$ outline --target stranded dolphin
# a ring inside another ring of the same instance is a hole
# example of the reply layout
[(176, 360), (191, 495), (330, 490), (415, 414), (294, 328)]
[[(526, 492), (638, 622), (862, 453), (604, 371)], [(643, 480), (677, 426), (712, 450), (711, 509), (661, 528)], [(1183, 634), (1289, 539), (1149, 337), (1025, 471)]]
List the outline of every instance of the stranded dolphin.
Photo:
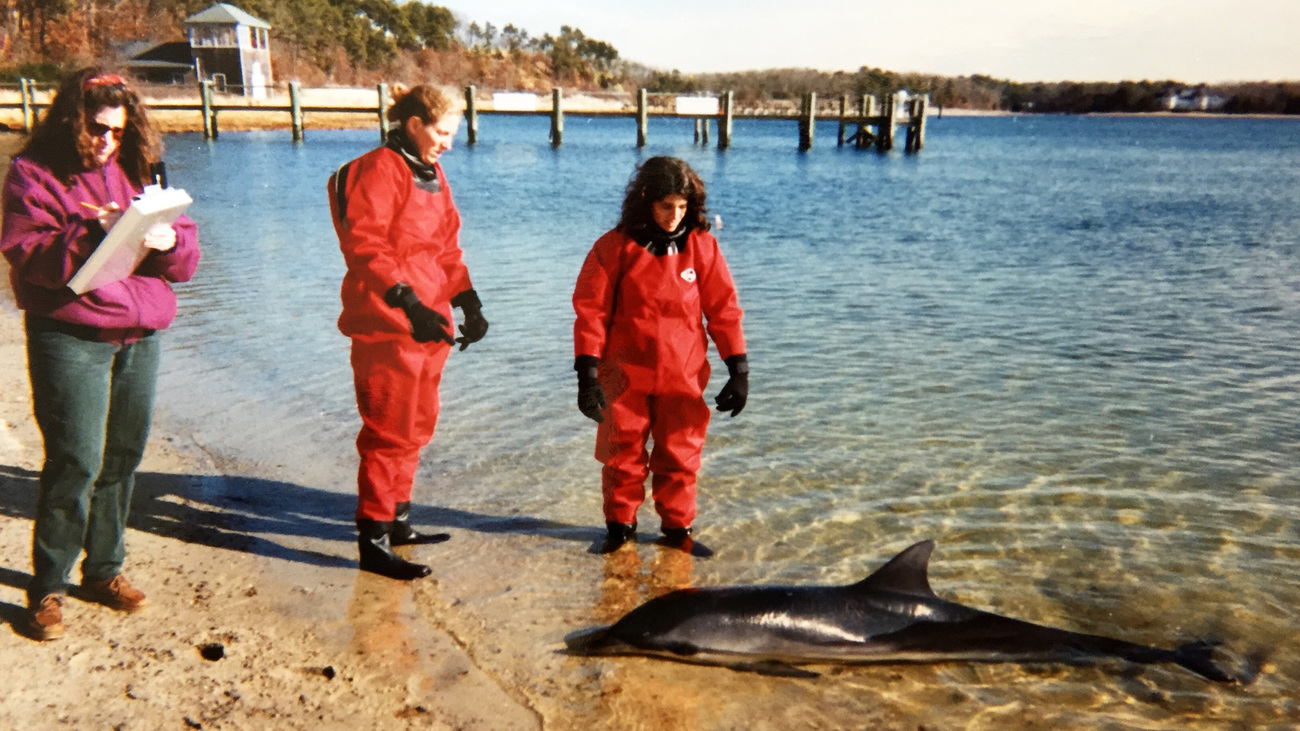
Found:
[(571, 655), (648, 655), (774, 674), (813, 676), (790, 665), (805, 663), (858, 663), (970, 661), (991, 662), (1062, 662), (1082, 665), (1110, 656), (1141, 664), (1175, 663), (1212, 681), (1231, 682), (1238, 680), (1212, 662), (1213, 644), (1199, 641), (1171, 650), (1054, 628), (989, 613), (941, 599), (930, 589), (926, 569), (935, 542), (927, 540), (907, 548), (866, 579), (848, 586), (789, 586), (727, 587), (677, 590), (642, 604), (608, 627), (574, 633), (565, 639)]

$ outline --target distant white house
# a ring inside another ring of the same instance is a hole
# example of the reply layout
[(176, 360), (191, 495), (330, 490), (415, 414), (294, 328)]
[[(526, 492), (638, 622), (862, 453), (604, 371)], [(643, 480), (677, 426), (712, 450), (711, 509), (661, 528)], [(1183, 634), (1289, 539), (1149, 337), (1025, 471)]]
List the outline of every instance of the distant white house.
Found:
[(220, 90), (232, 86), (240, 89), (245, 96), (264, 98), (272, 84), (271, 61), (269, 46), (269, 24), (228, 3), (218, 3), (188, 17), (184, 20), (197, 78), (201, 80), (213, 80)]
[(1173, 111), (1215, 111), (1223, 108), (1229, 99), (1221, 95), (1208, 92), (1203, 85), (1192, 88), (1186, 87), (1172, 87), (1156, 100), (1161, 108)]

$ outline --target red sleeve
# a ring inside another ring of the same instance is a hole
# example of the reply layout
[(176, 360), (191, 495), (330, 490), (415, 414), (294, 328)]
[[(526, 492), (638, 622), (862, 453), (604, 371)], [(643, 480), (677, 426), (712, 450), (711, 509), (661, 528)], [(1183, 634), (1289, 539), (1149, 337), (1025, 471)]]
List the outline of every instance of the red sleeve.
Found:
[(734, 283), (716, 238), (710, 234), (702, 232), (696, 235), (697, 250), (701, 255), (696, 258), (701, 271), (697, 271), (702, 308), (706, 318), (706, 328), (720, 355), (724, 359), (747, 352), (742, 327), (743, 311), (740, 307)]
[(621, 250), (626, 241), (623, 235), (615, 231), (610, 231), (597, 240), (586, 258), (578, 277), (573, 296), (573, 305), (576, 315), (574, 327), (574, 346), (575, 356), (589, 355), (599, 358), (603, 353), (609, 324), (612, 317), (617, 284), (621, 275)]
[(390, 229), (410, 193), (411, 174), (395, 153), (382, 149), (359, 158), (350, 165), (345, 183), (346, 210), (340, 219), (335, 210), (335, 224), (347, 269), (358, 276), (369, 291), (384, 293), (398, 282), (409, 281), (398, 261), (390, 239)]

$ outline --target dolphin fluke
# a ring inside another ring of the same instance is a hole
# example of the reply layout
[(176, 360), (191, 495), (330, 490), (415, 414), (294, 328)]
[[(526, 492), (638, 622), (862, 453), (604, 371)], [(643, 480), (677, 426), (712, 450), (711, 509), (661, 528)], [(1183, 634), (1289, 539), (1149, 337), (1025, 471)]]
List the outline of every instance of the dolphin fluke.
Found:
[(1173, 650), (1173, 662), (1205, 678), (1218, 682), (1241, 682), (1242, 679), (1225, 671), (1222, 667), (1215, 662), (1213, 657), (1218, 643), (1201, 640), (1183, 645)]

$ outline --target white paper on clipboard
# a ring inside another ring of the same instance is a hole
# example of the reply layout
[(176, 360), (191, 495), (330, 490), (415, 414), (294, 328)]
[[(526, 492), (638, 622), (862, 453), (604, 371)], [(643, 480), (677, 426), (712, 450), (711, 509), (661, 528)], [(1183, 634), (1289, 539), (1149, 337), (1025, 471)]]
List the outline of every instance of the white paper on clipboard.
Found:
[(133, 273), (149, 252), (142, 241), (151, 227), (158, 223), (171, 225), (192, 202), (192, 198), (182, 189), (151, 186), (133, 200), (132, 204), (114, 225), (80, 269), (67, 284), (78, 295), (125, 278)]

